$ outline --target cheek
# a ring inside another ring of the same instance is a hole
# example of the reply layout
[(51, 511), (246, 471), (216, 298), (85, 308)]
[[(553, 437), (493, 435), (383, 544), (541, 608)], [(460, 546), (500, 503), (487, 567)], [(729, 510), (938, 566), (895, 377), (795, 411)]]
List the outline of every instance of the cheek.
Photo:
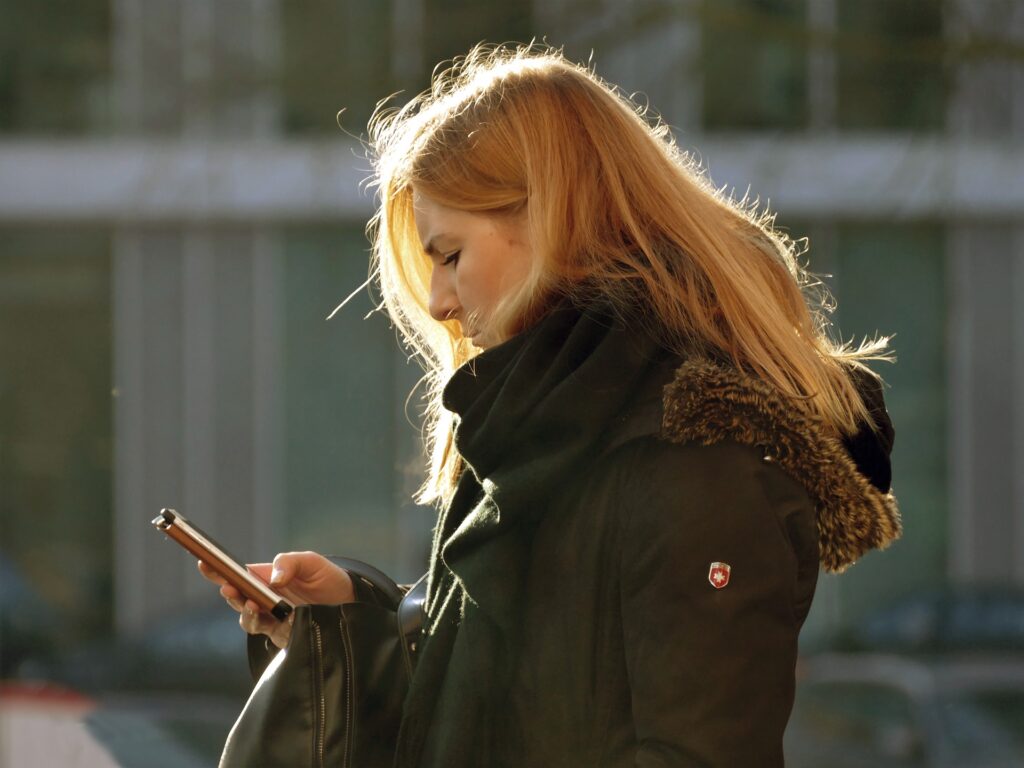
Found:
[(478, 261), (466, 260), (455, 273), (455, 288), (460, 305), (468, 312), (487, 312), (496, 302), (500, 297), (500, 281), (492, 270)]
[(456, 273), (456, 285), (460, 303), (465, 310), (487, 313), (508, 294), (516, 289), (529, 275), (531, 254), (520, 242), (495, 232), (481, 248), (462, 260)]
[(478, 274), (475, 287), (478, 300), (486, 303), (488, 307), (493, 306), (515, 290), (525, 279), (528, 272), (528, 266), (515, 251), (504, 250), (489, 265), (486, 271)]
[(532, 257), (529, 251), (517, 243), (511, 245), (504, 251), (500, 272), (496, 277), (494, 288), (495, 292), (505, 296), (518, 290), (528, 278), (532, 265)]
[(531, 251), (520, 243), (517, 242), (514, 248), (510, 249), (511, 258), (509, 262), (509, 270), (508, 279), (511, 284), (517, 286), (524, 282), (530, 274), (533, 256)]

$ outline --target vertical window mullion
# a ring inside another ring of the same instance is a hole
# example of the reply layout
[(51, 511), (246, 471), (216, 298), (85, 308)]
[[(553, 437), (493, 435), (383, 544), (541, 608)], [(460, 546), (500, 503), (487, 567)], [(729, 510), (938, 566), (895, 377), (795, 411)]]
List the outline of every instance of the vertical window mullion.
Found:
[(808, 97), (809, 129), (816, 134), (832, 132), (836, 126), (837, 86), (835, 44), (837, 17), (837, 0), (808, 0), (808, 21), (810, 44), (808, 51)]

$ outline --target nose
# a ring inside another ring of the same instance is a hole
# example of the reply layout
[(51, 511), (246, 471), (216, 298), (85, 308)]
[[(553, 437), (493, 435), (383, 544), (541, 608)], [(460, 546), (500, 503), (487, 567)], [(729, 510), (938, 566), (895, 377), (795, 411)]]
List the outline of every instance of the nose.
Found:
[(440, 268), (435, 265), (432, 270), (430, 284), (430, 292), (428, 302), (428, 310), (433, 319), (440, 321), (456, 318), (459, 310), (459, 305), (454, 283), (453, 270)]

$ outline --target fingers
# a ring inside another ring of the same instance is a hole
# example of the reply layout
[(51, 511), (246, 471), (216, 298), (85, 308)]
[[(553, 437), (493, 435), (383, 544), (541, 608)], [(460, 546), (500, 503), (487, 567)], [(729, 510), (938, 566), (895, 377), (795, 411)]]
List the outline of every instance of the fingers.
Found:
[(217, 584), (222, 585), (227, 583), (223, 577), (211, 568), (203, 561), (199, 560), (197, 564), (198, 569), (203, 576), (210, 581)]
[(282, 649), (287, 647), (295, 617), (294, 611), (286, 621), (277, 622), (269, 636), (271, 640), (277, 647)]
[(261, 613), (258, 606), (252, 600), (246, 600), (241, 606), (239, 621), (240, 627), (250, 634), (266, 634), (271, 628), (267, 620), (270, 616)]
[(204, 562), (200, 560), (197, 564), (199, 570), (205, 578), (214, 583), (220, 585), (219, 593), (233, 609), (239, 612), (243, 610), (243, 604), (244, 600), (242, 595), (236, 588), (231, 585), (219, 574), (211, 568)]
[[(238, 600), (243, 597), (238, 589), (231, 585), (225, 578), (203, 561), (201, 560), (196, 563), (201, 574), (210, 581), (221, 586), (220, 593), (227, 601)], [(263, 574), (269, 574), (270, 564), (263, 563), (246, 566), (249, 570), (254, 572), (267, 582), (267, 576)]]
[[(261, 611), (257, 603), (247, 598), (206, 563), (200, 560), (197, 564), (198, 569), (203, 576), (213, 583), (220, 585), (219, 593), (233, 610), (239, 613), (239, 623), (242, 629), (250, 634), (265, 634), (280, 648), (286, 647), (290, 636), (291, 621), (281, 622), (268, 613)], [(259, 563), (246, 566), (250, 571), (266, 582), (270, 581), (272, 565), (268, 563)], [(298, 567), (292, 562), (285, 570), (288, 580), (293, 579)], [(288, 590), (278, 590), (287, 595)]]
[(225, 585), (220, 590), (221, 595), (232, 609), (241, 612), (244, 608), (244, 598), (235, 588), (229, 585)]
[(252, 601), (245, 601), (239, 616), (239, 623), (242, 629), (250, 634), (266, 634), (276, 646), (280, 648), (286, 647), (290, 636), (294, 613), (285, 621), (279, 621), (268, 613), (261, 612), (256, 604)]

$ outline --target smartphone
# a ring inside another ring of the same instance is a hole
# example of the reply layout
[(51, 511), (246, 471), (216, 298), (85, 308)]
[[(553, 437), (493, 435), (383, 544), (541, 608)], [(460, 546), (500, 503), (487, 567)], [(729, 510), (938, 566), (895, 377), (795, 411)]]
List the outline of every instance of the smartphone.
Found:
[(219, 574), (247, 598), (257, 603), (261, 610), (269, 613), (279, 620), (284, 620), (294, 611), (294, 605), (269, 587), (261, 580), (249, 572), (244, 565), (230, 555), (210, 537), (175, 510), (165, 508), (151, 521), (153, 525)]

